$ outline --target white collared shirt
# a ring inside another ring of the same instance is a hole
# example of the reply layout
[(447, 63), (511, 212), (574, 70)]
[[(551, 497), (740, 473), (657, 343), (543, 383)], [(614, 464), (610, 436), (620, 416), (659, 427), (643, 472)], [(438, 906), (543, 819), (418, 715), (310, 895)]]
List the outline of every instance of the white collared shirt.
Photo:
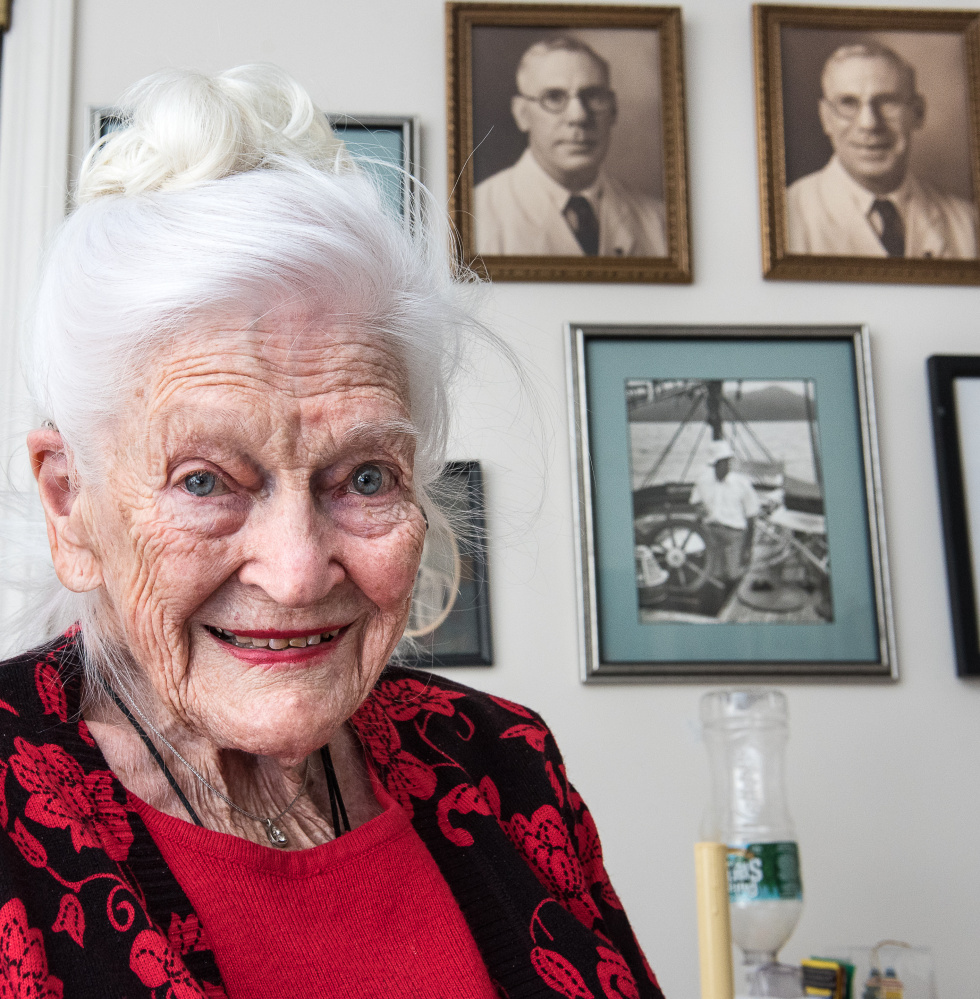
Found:
[[(788, 252), (799, 254), (885, 257), (887, 253), (880, 240), (881, 220), (871, 210), (877, 196), (857, 183), (834, 155), (821, 170), (795, 181), (786, 191)], [(960, 198), (940, 192), (909, 172), (898, 189), (887, 196), (897, 209), (905, 227), (905, 257), (912, 258), (974, 259), (977, 255), (976, 214), (972, 204)]]
[(530, 255), (583, 256), (583, 251), (563, 213), (570, 197), (577, 193), (587, 199), (595, 211), (599, 226), (599, 255), (624, 257), (639, 256), (662, 257), (668, 255), (663, 204), (650, 196), (627, 189), (604, 171), (600, 172), (595, 182), (583, 191), (571, 192), (548, 175), (528, 148), (513, 166), (499, 172), (477, 185), (474, 191), (474, 215), (477, 252), (486, 255)]
[(730, 471), (721, 481), (717, 478), (714, 466), (708, 466), (699, 476), (690, 496), (690, 504), (695, 505), (701, 504), (706, 508), (706, 523), (716, 523), (735, 529), (745, 530), (748, 520), (757, 516), (761, 508), (758, 496), (749, 478), (743, 474)]

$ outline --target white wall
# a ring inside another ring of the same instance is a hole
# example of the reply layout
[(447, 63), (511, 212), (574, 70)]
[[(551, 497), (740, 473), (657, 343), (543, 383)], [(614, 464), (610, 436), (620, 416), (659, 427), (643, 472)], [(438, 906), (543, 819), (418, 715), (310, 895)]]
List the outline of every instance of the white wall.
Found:
[[(788, 689), (792, 715), (789, 769), (792, 805), (803, 850), (806, 912), (784, 955), (796, 959), (836, 943), (895, 937), (934, 947), (943, 999), (977, 993), (974, 948), (980, 936), (980, 688), (954, 676), (924, 366), (931, 352), (978, 352), (977, 289), (763, 282), (760, 261), (749, 0), (687, 0), (684, 17), (695, 282), (689, 287), (500, 284), (491, 292), (490, 320), (528, 361), (540, 400), (540, 419), (512, 422), (512, 385), (489, 374), (466, 395), (457, 456), (483, 460), (489, 480), (493, 616), (497, 666), (455, 675), (542, 709), (556, 731), (574, 778), (596, 813), (611, 873), (668, 996), (684, 999), (698, 994), (692, 850), (707, 789), (705, 760), (695, 721), (702, 688), (696, 685), (584, 687), (578, 682), (571, 488), (561, 331), (564, 321), (670, 323), (868, 323), (872, 332), (887, 518), (902, 680), (895, 687), (797, 685)], [(424, 175), (437, 194), (445, 193), (445, 67), (442, 0), (363, 0), (358, 4), (317, 0), (172, 0), (165, 4), (119, 0), (78, 0), (73, 148), (76, 157), (83, 152), (88, 104), (112, 103), (127, 84), (161, 66), (182, 65), (215, 70), (253, 60), (277, 61), (306, 84), (323, 107), (355, 113), (415, 113), (422, 119)]]

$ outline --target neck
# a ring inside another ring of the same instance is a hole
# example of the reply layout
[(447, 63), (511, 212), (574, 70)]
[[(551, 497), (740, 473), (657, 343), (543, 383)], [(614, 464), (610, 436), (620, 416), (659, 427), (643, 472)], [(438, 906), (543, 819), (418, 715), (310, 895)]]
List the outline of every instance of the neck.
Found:
[(541, 162), (532, 150), (535, 160), (544, 172), (553, 180), (568, 191), (570, 195), (576, 194), (591, 187), (597, 180), (599, 171), (595, 168), (589, 168), (585, 170), (572, 172), (560, 171)]
[(903, 184), (907, 173), (906, 164), (902, 163), (901, 167), (879, 177), (857, 177), (845, 167), (844, 168), (855, 182), (876, 197), (885, 197), (895, 193)]
[[(172, 723), (153, 732), (144, 727), (201, 823), (208, 829), (233, 835), (267, 846), (271, 844), (265, 826), (226, 802), (176, 758), (161, 736), (211, 785), (242, 809), (262, 818), (273, 818), (288, 837), (287, 849), (304, 849), (335, 838), (327, 779), (319, 753), (290, 762), (218, 747)], [(89, 729), (112, 771), (129, 791), (156, 809), (183, 820), (190, 820), (188, 811), (132, 725), (117, 706), (100, 702), (84, 713)], [(352, 829), (381, 812), (373, 794), (360, 745), (354, 732), (345, 723), (330, 740), (331, 753)], [(295, 800), (285, 815), (275, 818)]]

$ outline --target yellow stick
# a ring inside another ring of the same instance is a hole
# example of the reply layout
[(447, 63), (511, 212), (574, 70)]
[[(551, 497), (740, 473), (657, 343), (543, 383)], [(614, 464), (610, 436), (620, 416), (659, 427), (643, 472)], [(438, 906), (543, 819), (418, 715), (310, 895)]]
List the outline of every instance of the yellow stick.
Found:
[(703, 842), (695, 844), (696, 889), (697, 901), (701, 983), (701, 999), (733, 999), (734, 993), (727, 869), (727, 847), (721, 843)]

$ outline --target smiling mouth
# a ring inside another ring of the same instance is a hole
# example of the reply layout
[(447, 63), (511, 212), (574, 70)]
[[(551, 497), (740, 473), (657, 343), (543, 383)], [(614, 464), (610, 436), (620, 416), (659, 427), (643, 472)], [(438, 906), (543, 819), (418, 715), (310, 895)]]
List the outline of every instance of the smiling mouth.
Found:
[(206, 630), (220, 641), (241, 649), (269, 649), (275, 651), (291, 649), (304, 649), (311, 646), (332, 643), (345, 630), (345, 626), (318, 633), (299, 634), (291, 633), (270, 638), (268, 633), (240, 634), (205, 624)]

